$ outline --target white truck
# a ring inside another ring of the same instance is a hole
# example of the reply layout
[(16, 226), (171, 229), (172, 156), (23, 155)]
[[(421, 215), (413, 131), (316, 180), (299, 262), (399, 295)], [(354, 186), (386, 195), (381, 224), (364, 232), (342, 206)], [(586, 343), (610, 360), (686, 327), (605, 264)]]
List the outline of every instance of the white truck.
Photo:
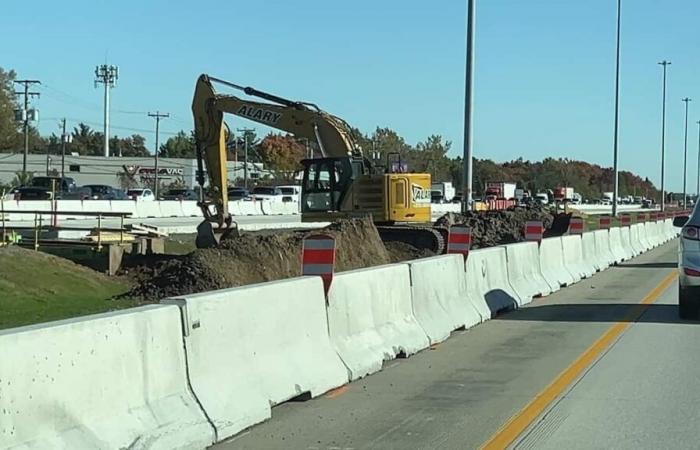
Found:
[(456, 190), (452, 184), (452, 182), (437, 182), (431, 184), (431, 197), (433, 203), (447, 203), (452, 201), (456, 194)]
[(614, 193), (612, 192), (603, 192), (602, 197), (602, 203), (605, 204), (612, 204), (614, 196)]
[(516, 190), (516, 184), (507, 182), (486, 182), (485, 200), (505, 199), (507, 200), (516, 198), (515, 192)]

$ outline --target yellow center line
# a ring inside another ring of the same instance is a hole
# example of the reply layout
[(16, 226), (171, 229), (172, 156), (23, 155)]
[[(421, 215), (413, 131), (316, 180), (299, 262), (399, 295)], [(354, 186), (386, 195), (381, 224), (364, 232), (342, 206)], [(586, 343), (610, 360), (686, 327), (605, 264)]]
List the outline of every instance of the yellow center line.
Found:
[(502, 426), (481, 448), (486, 450), (507, 448), (562, 394), (593, 362), (611, 346), (634, 321), (638, 320), (650, 305), (656, 302), (677, 277), (677, 273), (673, 272), (667, 276), (638, 304), (633, 305), (629, 312), (621, 321), (614, 324), (567, 368), (556, 377), (554, 381), (542, 391), (527, 405)]

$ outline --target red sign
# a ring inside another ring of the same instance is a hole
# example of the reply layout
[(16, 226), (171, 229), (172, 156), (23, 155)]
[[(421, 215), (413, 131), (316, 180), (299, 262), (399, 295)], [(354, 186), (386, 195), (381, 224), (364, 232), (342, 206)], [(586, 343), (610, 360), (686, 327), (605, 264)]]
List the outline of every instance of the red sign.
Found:
[(599, 229), (609, 229), (611, 224), (611, 217), (609, 216), (601, 216), (599, 219)]
[(629, 214), (625, 214), (620, 216), (620, 221), (623, 226), (629, 226), (631, 223), (631, 217)]
[(462, 254), (466, 258), (469, 252), (471, 245), (471, 228), (463, 226), (452, 226), (449, 230), (448, 238), (447, 253), (450, 254)]
[(639, 213), (641, 214), (638, 214), (637, 219), (638, 222), (646, 222), (648, 217), (647, 214), (643, 213)]
[(582, 218), (578, 217), (573, 217), (570, 219), (569, 230), (569, 234), (582, 234), (584, 231), (584, 221)]
[(323, 279), (324, 289), (327, 296), (333, 277), (335, 260), (336, 255), (334, 238), (329, 235), (310, 235), (303, 240), (302, 257), (302, 275), (309, 276), (319, 276)]
[(541, 242), (543, 234), (544, 229), (542, 221), (527, 221), (525, 227), (525, 241), (532, 241)]

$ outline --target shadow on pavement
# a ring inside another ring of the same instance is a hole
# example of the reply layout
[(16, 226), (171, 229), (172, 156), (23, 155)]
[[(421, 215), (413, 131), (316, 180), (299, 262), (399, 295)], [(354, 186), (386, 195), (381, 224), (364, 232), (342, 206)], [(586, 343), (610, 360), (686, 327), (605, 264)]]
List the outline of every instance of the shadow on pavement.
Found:
[(515, 321), (571, 322), (629, 322), (652, 323), (670, 323), (696, 325), (700, 324), (700, 322), (683, 320), (678, 317), (678, 306), (674, 304), (654, 304), (650, 305), (615, 303), (606, 303), (604, 304), (571, 304), (549, 305), (526, 307), (500, 315), (494, 320)]
[(619, 264), (613, 267), (620, 268), (677, 268), (677, 262), (653, 262), (651, 263), (625, 263)]

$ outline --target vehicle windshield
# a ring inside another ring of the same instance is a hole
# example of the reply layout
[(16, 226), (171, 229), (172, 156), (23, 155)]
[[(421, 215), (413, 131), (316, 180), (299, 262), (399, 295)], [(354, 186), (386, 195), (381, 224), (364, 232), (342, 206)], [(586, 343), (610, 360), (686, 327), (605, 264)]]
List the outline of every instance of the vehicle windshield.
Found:
[(291, 195), (295, 194), (295, 189), (290, 187), (282, 187), (280, 188), (279, 188), (284, 195)]
[(132, 189), (127, 191), (127, 195), (134, 196), (142, 195), (144, 191), (143, 189)]
[(167, 195), (184, 195), (188, 193), (188, 190), (186, 189), (172, 189), (168, 191)]

